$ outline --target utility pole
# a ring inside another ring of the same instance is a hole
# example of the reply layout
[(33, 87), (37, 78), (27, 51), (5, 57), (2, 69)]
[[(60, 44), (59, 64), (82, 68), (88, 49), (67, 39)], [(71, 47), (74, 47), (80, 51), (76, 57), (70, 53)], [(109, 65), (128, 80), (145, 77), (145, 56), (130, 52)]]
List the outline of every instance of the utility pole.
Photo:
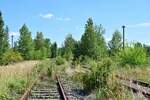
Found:
[(13, 49), (13, 44), (14, 44), (13, 40), (14, 36), (12, 34), (11, 37), (11, 41), (12, 47)]
[(122, 29), (123, 27), (123, 50), (125, 47), (125, 26), (123, 24)]

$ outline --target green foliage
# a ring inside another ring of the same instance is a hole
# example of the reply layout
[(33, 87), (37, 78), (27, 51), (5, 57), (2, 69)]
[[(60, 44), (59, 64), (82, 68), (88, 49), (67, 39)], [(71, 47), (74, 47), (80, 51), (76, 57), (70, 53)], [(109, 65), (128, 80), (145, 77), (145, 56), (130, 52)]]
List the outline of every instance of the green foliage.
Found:
[(92, 61), (90, 62), (91, 68), (90, 67), (90, 72), (82, 75), (82, 79), (81, 80), (83, 84), (84, 89), (89, 92), (95, 89), (102, 87), (107, 87), (108, 83), (107, 85), (107, 80), (109, 76), (110, 73), (111, 75), (112, 67), (111, 69), (112, 61), (109, 59), (107, 58), (102, 61), (97, 63), (98, 62)]
[(97, 26), (99, 25), (94, 26), (93, 21), (91, 18), (89, 18), (86, 25), (85, 26), (85, 31), (81, 38), (81, 41), (80, 46), (77, 47), (81, 48), (78, 50), (81, 52), (80, 55), (87, 56), (88, 56), (94, 59), (99, 59), (105, 56), (106, 52), (106, 45), (103, 35), (105, 31), (103, 27), (102, 26), (102, 25)]
[(9, 81), (8, 84), (8, 88), (11, 93), (16, 92), (18, 94), (24, 93), (23, 92), (26, 87), (26, 83), (27, 81), (23, 79), (13, 79)]
[(56, 57), (56, 63), (57, 65), (61, 65), (65, 63), (64, 57), (63, 59), (61, 56), (57, 56), (59, 57)]
[(5, 64), (4, 65), (11, 63), (22, 61), (23, 59), (20, 54), (19, 52), (15, 52), (12, 50), (8, 50), (8, 51), (4, 53), (2, 57), (1, 64)]
[(73, 52), (75, 48), (75, 44), (76, 42), (73, 38), (71, 34), (68, 34), (65, 40), (64, 45), (63, 51), (64, 49), (63, 54), (63, 55), (67, 60), (71, 60), (73, 57)]
[(7, 26), (5, 30), (4, 27), (4, 22), (2, 17), (2, 13), (0, 11), (0, 61), (4, 52), (5, 53), (8, 49), (9, 47), (8, 38), (8, 28)]
[(42, 53), (41, 50), (35, 50), (34, 53), (34, 59), (43, 59)]
[(11, 99), (7, 93), (1, 93), (0, 91), (0, 100), (11, 100)]
[(47, 73), (49, 77), (53, 77), (52, 76), (54, 70), (54, 66), (55, 68), (54, 64), (51, 64), (48, 68)]
[(144, 47), (146, 51), (148, 56), (150, 56), (150, 46), (144, 44), (143, 47)]
[(85, 55), (84, 56), (86, 55), (90, 57), (93, 57), (94, 56), (94, 52), (96, 45), (96, 35), (94, 31), (94, 29), (93, 20), (90, 18), (89, 18), (86, 25), (85, 26), (85, 31), (81, 38), (81, 47), (80, 45), (82, 52), (81, 50), (81, 55)]
[(45, 41), (46, 54), (46, 57), (50, 58), (51, 56), (51, 44), (50, 39), (46, 38)]
[(111, 41), (109, 41), (108, 45), (110, 49), (110, 53), (111, 55), (115, 55), (119, 50), (120, 48), (121, 50), (122, 44), (122, 40), (121, 42), (122, 39), (121, 34), (117, 29), (114, 33)]
[(107, 54), (107, 48), (105, 40), (103, 35), (105, 32), (105, 30), (101, 24), (100, 25), (96, 25), (94, 28), (94, 30), (96, 34), (96, 44), (95, 53), (95, 57), (94, 58), (100, 59), (106, 56)]
[(37, 32), (36, 38), (34, 40), (35, 50), (34, 55), (34, 59), (43, 59), (47, 57), (50, 57), (50, 44), (51, 46), (50, 41), (49, 39), (44, 39), (43, 33), (41, 32)]
[(29, 32), (28, 28), (25, 24), (21, 27), (20, 32), (20, 37), (18, 43), (18, 50), (21, 54), (24, 59), (26, 60), (33, 59), (34, 48), (33, 41), (31, 36), (31, 32)]
[(146, 50), (144, 48), (135, 46), (134, 44), (133, 47), (128, 47), (123, 50), (121, 50), (118, 56), (122, 65), (127, 65), (125, 64), (134, 65), (140, 65), (148, 63), (147, 62)]
[(51, 49), (51, 58), (55, 58), (57, 55), (57, 43), (56, 42), (52, 44)]

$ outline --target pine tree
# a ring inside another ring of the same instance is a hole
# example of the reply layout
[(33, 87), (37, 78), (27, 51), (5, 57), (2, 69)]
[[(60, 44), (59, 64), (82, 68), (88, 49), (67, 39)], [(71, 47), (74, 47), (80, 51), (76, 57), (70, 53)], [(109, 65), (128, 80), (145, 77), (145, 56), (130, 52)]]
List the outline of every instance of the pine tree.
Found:
[(57, 55), (57, 44), (58, 43), (54, 42), (51, 47), (51, 58), (55, 58)]
[(3, 54), (7, 51), (9, 46), (8, 39), (8, 28), (7, 26), (5, 31), (4, 27), (4, 23), (1, 11), (0, 13), (0, 59), (1, 59)]
[(96, 36), (96, 32), (95, 34), (94, 29), (93, 20), (90, 18), (89, 18), (85, 27), (85, 31), (83, 35), (82, 34), (81, 43), (81, 47), (80, 45), (82, 52), (81, 50), (81, 55), (90, 57), (94, 58), (96, 55), (95, 56), (96, 43), (97, 39)]
[(24, 59), (28, 60), (33, 58), (34, 47), (33, 42), (31, 35), (31, 33), (26, 25), (25, 24), (21, 27), (20, 32), (20, 37), (18, 43), (18, 50), (21, 54)]
[(113, 55), (115, 55), (116, 52), (118, 52), (118, 50), (122, 47), (122, 43), (121, 38), (122, 40), (121, 34), (117, 29), (113, 34), (112, 40), (110, 41), (109, 41), (108, 45), (110, 49), (110, 53)]

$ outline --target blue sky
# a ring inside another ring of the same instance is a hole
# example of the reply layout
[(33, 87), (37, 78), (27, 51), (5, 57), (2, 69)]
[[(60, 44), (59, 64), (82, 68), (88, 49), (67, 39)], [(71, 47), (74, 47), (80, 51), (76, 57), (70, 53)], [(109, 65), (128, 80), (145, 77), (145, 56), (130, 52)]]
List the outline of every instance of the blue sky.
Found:
[(127, 26), (126, 31), (126, 39), (129, 41), (139, 41), (143, 43), (150, 44), (150, 0), (0, 0), (0, 11), (2, 11), (5, 22), (9, 27), (11, 35), (12, 34), (16, 34), (15, 38), (19, 37), (18, 36), (18, 31), (23, 24), (26, 23), (32, 33), (33, 38), (38, 30), (43, 32), (45, 37), (50, 38), (52, 42), (56, 41), (60, 46), (68, 33), (71, 33), (75, 39), (79, 40), (84, 32), (84, 26), (86, 22), (89, 17), (92, 17), (95, 23), (98, 24), (102, 24), (106, 30), (105, 36), (106, 40), (109, 40), (112, 36), (113, 32), (117, 29), (121, 31), (122, 31), (121, 27), (122, 25), (126, 25)]

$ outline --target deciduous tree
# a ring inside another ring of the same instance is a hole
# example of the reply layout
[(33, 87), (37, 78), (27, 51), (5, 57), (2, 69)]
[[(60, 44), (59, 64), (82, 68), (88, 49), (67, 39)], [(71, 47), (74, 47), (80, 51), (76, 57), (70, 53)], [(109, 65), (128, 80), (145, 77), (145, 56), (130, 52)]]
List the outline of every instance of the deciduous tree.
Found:
[(34, 49), (33, 41), (31, 35), (31, 33), (26, 25), (25, 24), (21, 27), (20, 31), (20, 35), (18, 43), (18, 50), (21, 54), (23, 58), (29, 60), (29, 59), (33, 59), (33, 55)]
[(108, 45), (110, 49), (110, 52), (113, 56), (117, 51), (118, 53), (118, 51), (122, 46), (122, 40), (121, 42), (122, 39), (121, 34), (117, 29), (113, 34), (112, 40), (110, 41), (109, 41)]

